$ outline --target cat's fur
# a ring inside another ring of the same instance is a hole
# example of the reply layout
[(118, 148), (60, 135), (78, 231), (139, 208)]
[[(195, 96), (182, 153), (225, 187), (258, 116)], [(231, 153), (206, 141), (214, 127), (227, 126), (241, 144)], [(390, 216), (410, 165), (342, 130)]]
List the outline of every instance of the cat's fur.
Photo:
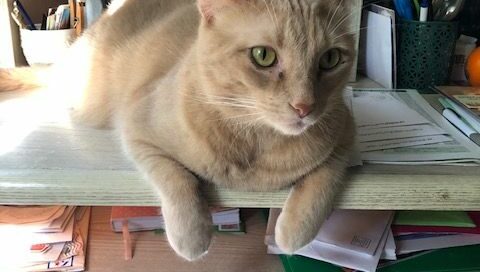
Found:
[[(70, 57), (49, 69), (54, 78), (63, 78), (79, 91), (74, 115), (76, 119), (98, 127), (110, 125), (117, 129), (127, 154), (136, 164), (139, 170), (154, 186), (159, 196), (164, 213), (168, 240), (177, 253), (192, 261), (207, 252), (211, 238), (211, 219), (206, 200), (201, 196), (199, 178), (235, 190), (268, 191), (292, 187), (276, 226), (276, 242), (286, 253), (292, 253), (312, 240), (330, 211), (347, 165), (348, 152), (353, 136), (352, 120), (341, 96), (350, 72), (355, 54), (353, 40), (349, 28), (348, 0), (198, 0), (197, 4), (187, 0), (117, 0), (106, 14), (73, 45)], [(278, 62), (272, 68), (260, 69), (252, 63), (248, 50), (255, 46), (269, 46), (278, 53)], [(2, 70), (0, 74), (0, 91), (33, 86), (35, 77), (25, 78), (22, 73)], [(319, 60), (330, 48), (339, 48), (342, 53), (340, 64), (328, 71), (319, 69)], [(313, 111), (302, 120), (291, 105), (297, 103), (312, 105)], [(51, 81), (49, 89), (59, 88)]]

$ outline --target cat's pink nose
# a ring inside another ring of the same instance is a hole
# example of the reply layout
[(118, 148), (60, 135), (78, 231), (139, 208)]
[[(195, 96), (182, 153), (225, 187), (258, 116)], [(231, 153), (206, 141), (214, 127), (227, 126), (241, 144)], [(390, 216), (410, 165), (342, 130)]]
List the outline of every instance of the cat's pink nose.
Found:
[(304, 103), (296, 103), (294, 104), (290, 104), (290, 105), (297, 113), (300, 118), (303, 118), (310, 114), (312, 111), (313, 105), (309, 105)]

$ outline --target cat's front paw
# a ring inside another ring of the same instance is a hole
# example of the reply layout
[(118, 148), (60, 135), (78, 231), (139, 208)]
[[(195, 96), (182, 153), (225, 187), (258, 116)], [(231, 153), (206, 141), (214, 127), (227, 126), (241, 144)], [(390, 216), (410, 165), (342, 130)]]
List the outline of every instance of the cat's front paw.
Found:
[(303, 247), (313, 240), (318, 232), (319, 229), (316, 224), (307, 220), (302, 220), (298, 214), (293, 214), (285, 212), (281, 212), (280, 216), (278, 217), (275, 229), (275, 240), (280, 249), (287, 254), (292, 254), (296, 251)]
[(178, 213), (173, 213), (171, 216), (168, 212), (163, 215), (169, 214), (165, 218), (166, 232), (169, 243), (178, 255), (189, 261), (197, 260), (206, 254), (210, 245), (212, 237), (212, 222), (210, 214), (190, 212)]

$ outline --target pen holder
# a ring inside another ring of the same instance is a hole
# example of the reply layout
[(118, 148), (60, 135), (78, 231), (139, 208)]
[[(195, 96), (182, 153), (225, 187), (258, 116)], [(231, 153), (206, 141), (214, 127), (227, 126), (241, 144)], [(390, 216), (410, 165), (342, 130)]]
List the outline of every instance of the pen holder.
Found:
[(53, 30), (34, 30), (20, 29), (21, 45), (28, 64), (50, 64), (55, 62), (62, 57), (66, 50), (76, 37), (75, 29)]
[(397, 73), (397, 88), (425, 89), (433, 85), (447, 85), (451, 70), (451, 61), (458, 35), (458, 22), (424, 22), (403, 20), (397, 25), (398, 35), (398, 49), (397, 56), (398, 60)]

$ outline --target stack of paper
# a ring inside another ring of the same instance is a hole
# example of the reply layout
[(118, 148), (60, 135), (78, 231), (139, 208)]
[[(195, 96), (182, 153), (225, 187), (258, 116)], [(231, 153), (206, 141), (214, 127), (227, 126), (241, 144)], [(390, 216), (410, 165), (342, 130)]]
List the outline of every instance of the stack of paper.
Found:
[(0, 249), (0, 271), (83, 271), (85, 267), (85, 255), (90, 213), (90, 208), (79, 208), (72, 206), (0, 206), (0, 239), (3, 245)]
[(447, 142), (453, 140), (449, 137), (445, 136), (446, 132), (425, 118), (420, 114), (406, 105), (395, 93), (389, 92), (355, 92), (353, 96), (354, 99), (353, 108), (358, 131), (358, 136), (361, 151), (371, 151), (413, 146), (435, 143)]
[(371, 163), (420, 164), (464, 163), (465, 162), (476, 163), (480, 162), (480, 148), (451, 124), (438, 112), (415, 90), (353, 90), (352, 95), (352, 110), (357, 126), (359, 147), (363, 161)]
[[(295, 254), (332, 263), (344, 267), (365, 271), (375, 271), (382, 256), (388, 259), (395, 259), (395, 245), (390, 227), (393, 217), (393, 212), (389, 211), (367, 211), (335, 210), (324, 224), (315, 239), (310, 243), (296, 252)], [(271, 209), (265, 242), (268, 247), (268, 253), (275, 254), (284, 254), (275, 243), (275, 236), (274, 232), (276, 221), (280, 213), (280, 209)]]

